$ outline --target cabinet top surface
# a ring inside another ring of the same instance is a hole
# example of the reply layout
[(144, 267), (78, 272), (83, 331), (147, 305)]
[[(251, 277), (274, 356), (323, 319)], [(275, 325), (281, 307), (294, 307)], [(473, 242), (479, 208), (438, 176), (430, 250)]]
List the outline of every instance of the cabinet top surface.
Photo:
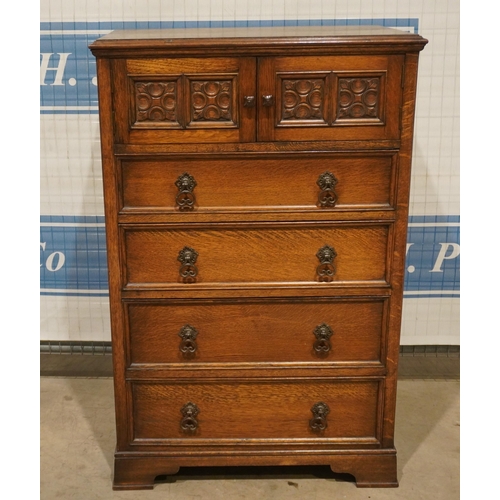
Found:
[(103, 36), (90, 45), (92, 52), (97, 53), (101, 51), (126, 49), (162, 49), (167, 50), (182, 47), (200, 48), (205, 47), (222, 47), (238, 49), (257, 49), (265, 47), (281, 47), (292, 44), (301, 47), (343, 47), (364, 45), (381, 46), (405, 46), (407, 50), (421, 50), (427, 41), (419, 35), (405, 32), (397, 29), (378, 26), (277, 26), (273, 27), (210, 28), (117, 30)]

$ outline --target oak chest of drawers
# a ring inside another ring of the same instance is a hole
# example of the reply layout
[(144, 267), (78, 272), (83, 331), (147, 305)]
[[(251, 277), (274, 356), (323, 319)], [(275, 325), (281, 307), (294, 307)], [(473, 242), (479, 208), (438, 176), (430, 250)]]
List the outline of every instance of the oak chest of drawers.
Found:
[(117, 31), (98, 39), (90, 47), (97, 59), (117, 428), (114, 489), (152, 488), (157, 475), (175, 474), (181, 466), (276, 465), (330, 465), (333, 471), (354, 474), (357, 486), (398, 486), (394, 441), (395, 404), (418, 54), (427, 42), (421, 36), (383, 28), (279, 27), (255, 29)]

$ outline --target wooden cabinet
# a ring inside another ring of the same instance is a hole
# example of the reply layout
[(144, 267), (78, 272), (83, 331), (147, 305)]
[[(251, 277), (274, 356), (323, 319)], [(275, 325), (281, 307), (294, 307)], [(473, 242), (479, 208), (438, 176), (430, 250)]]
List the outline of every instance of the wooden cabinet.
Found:
[(115, 388), (117, 436), (114, 489), (152, 488), (157, 475), (176, 473), (182, 466), (277, 465), (330, 465), (333, 471), (354, 474), (357, 486), (397, 486), (394, 420), (418, 55), (427, 42), (420, 36), (378, 27), (291, 27), (253, 29), (116, 31), (89, 46), (97, 59)]

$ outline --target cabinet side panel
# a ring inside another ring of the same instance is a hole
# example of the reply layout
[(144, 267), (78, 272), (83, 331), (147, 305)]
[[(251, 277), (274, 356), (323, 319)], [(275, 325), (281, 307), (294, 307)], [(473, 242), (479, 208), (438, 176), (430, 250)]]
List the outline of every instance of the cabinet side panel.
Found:
[(103, 172), (104, 198), (106, 225), (106, 235), (110, 308), (110, 315), (113, 350), (114, 382), (118, 449), (127, 442), (126, 430), (127, 411), (124, 374), (125, 364), (123, 342), (123, 318), (121, 309), (120, 286), (120, 261), (118, 245), (117, 217), (118, 209), (116, 169), (113, 151), (113, 140), (114, 130), (113, 126), (112, 95), (111, 89), (112, 81), (112, 74), (109, 60), (98, 58), (97, 63), (98, 91), (102, 165)]
[(387, 378), (385, 388), (384, 426), (382, 443), (384, 447), (392, 447), (394, 443), (394, 429), (398, 362), (399, 356), (399, 343), (401, 327), (402, 306), (406, 249), (412, 152), (418, 57), (418, 53), (411, 53), (406, 56), (405, 63), (403, 99), (401, 118), (401, 145), (397, 178), (396, 201), (397, 216), (395, 226), (390, 279), (392, 284), (393, 294), (391, 298), (389, 312), (389, 331), (387, 349)]

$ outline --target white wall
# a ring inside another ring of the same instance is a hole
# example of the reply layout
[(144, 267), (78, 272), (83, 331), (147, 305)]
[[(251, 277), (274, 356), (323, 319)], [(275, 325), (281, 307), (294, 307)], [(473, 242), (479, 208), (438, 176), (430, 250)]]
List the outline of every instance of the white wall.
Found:
[[(397, 24), (403, 29), (416, 31), (430, 41), (420, 56), (410, 216), (407, 285), (405, 291), (402, 343), (406, 345), (431, 344), (459, 344), (459, 208), (459, 0), (346, 0), (305, 2), (296, 0), (257, 0), (249, 1), (211, 0), (129, 1), (105, 0), (41, 0), (41, 7), (41, 93), (41, 181), (40, 200), (41, 230), (40, 247), (41, 281), (41, 340), (110, 340), (103, 240), (103, 208), (98, 121), (95, 82), (95, 62), (86, 47), (93, 39), (112, 29), (157, 26), (160, 22), (177, 28), (186, 25), (261, 23), (276, 22), (324, 23), (355, 22)], [(66, 60), (60, 60), (60, 53), (69, 54)]]

